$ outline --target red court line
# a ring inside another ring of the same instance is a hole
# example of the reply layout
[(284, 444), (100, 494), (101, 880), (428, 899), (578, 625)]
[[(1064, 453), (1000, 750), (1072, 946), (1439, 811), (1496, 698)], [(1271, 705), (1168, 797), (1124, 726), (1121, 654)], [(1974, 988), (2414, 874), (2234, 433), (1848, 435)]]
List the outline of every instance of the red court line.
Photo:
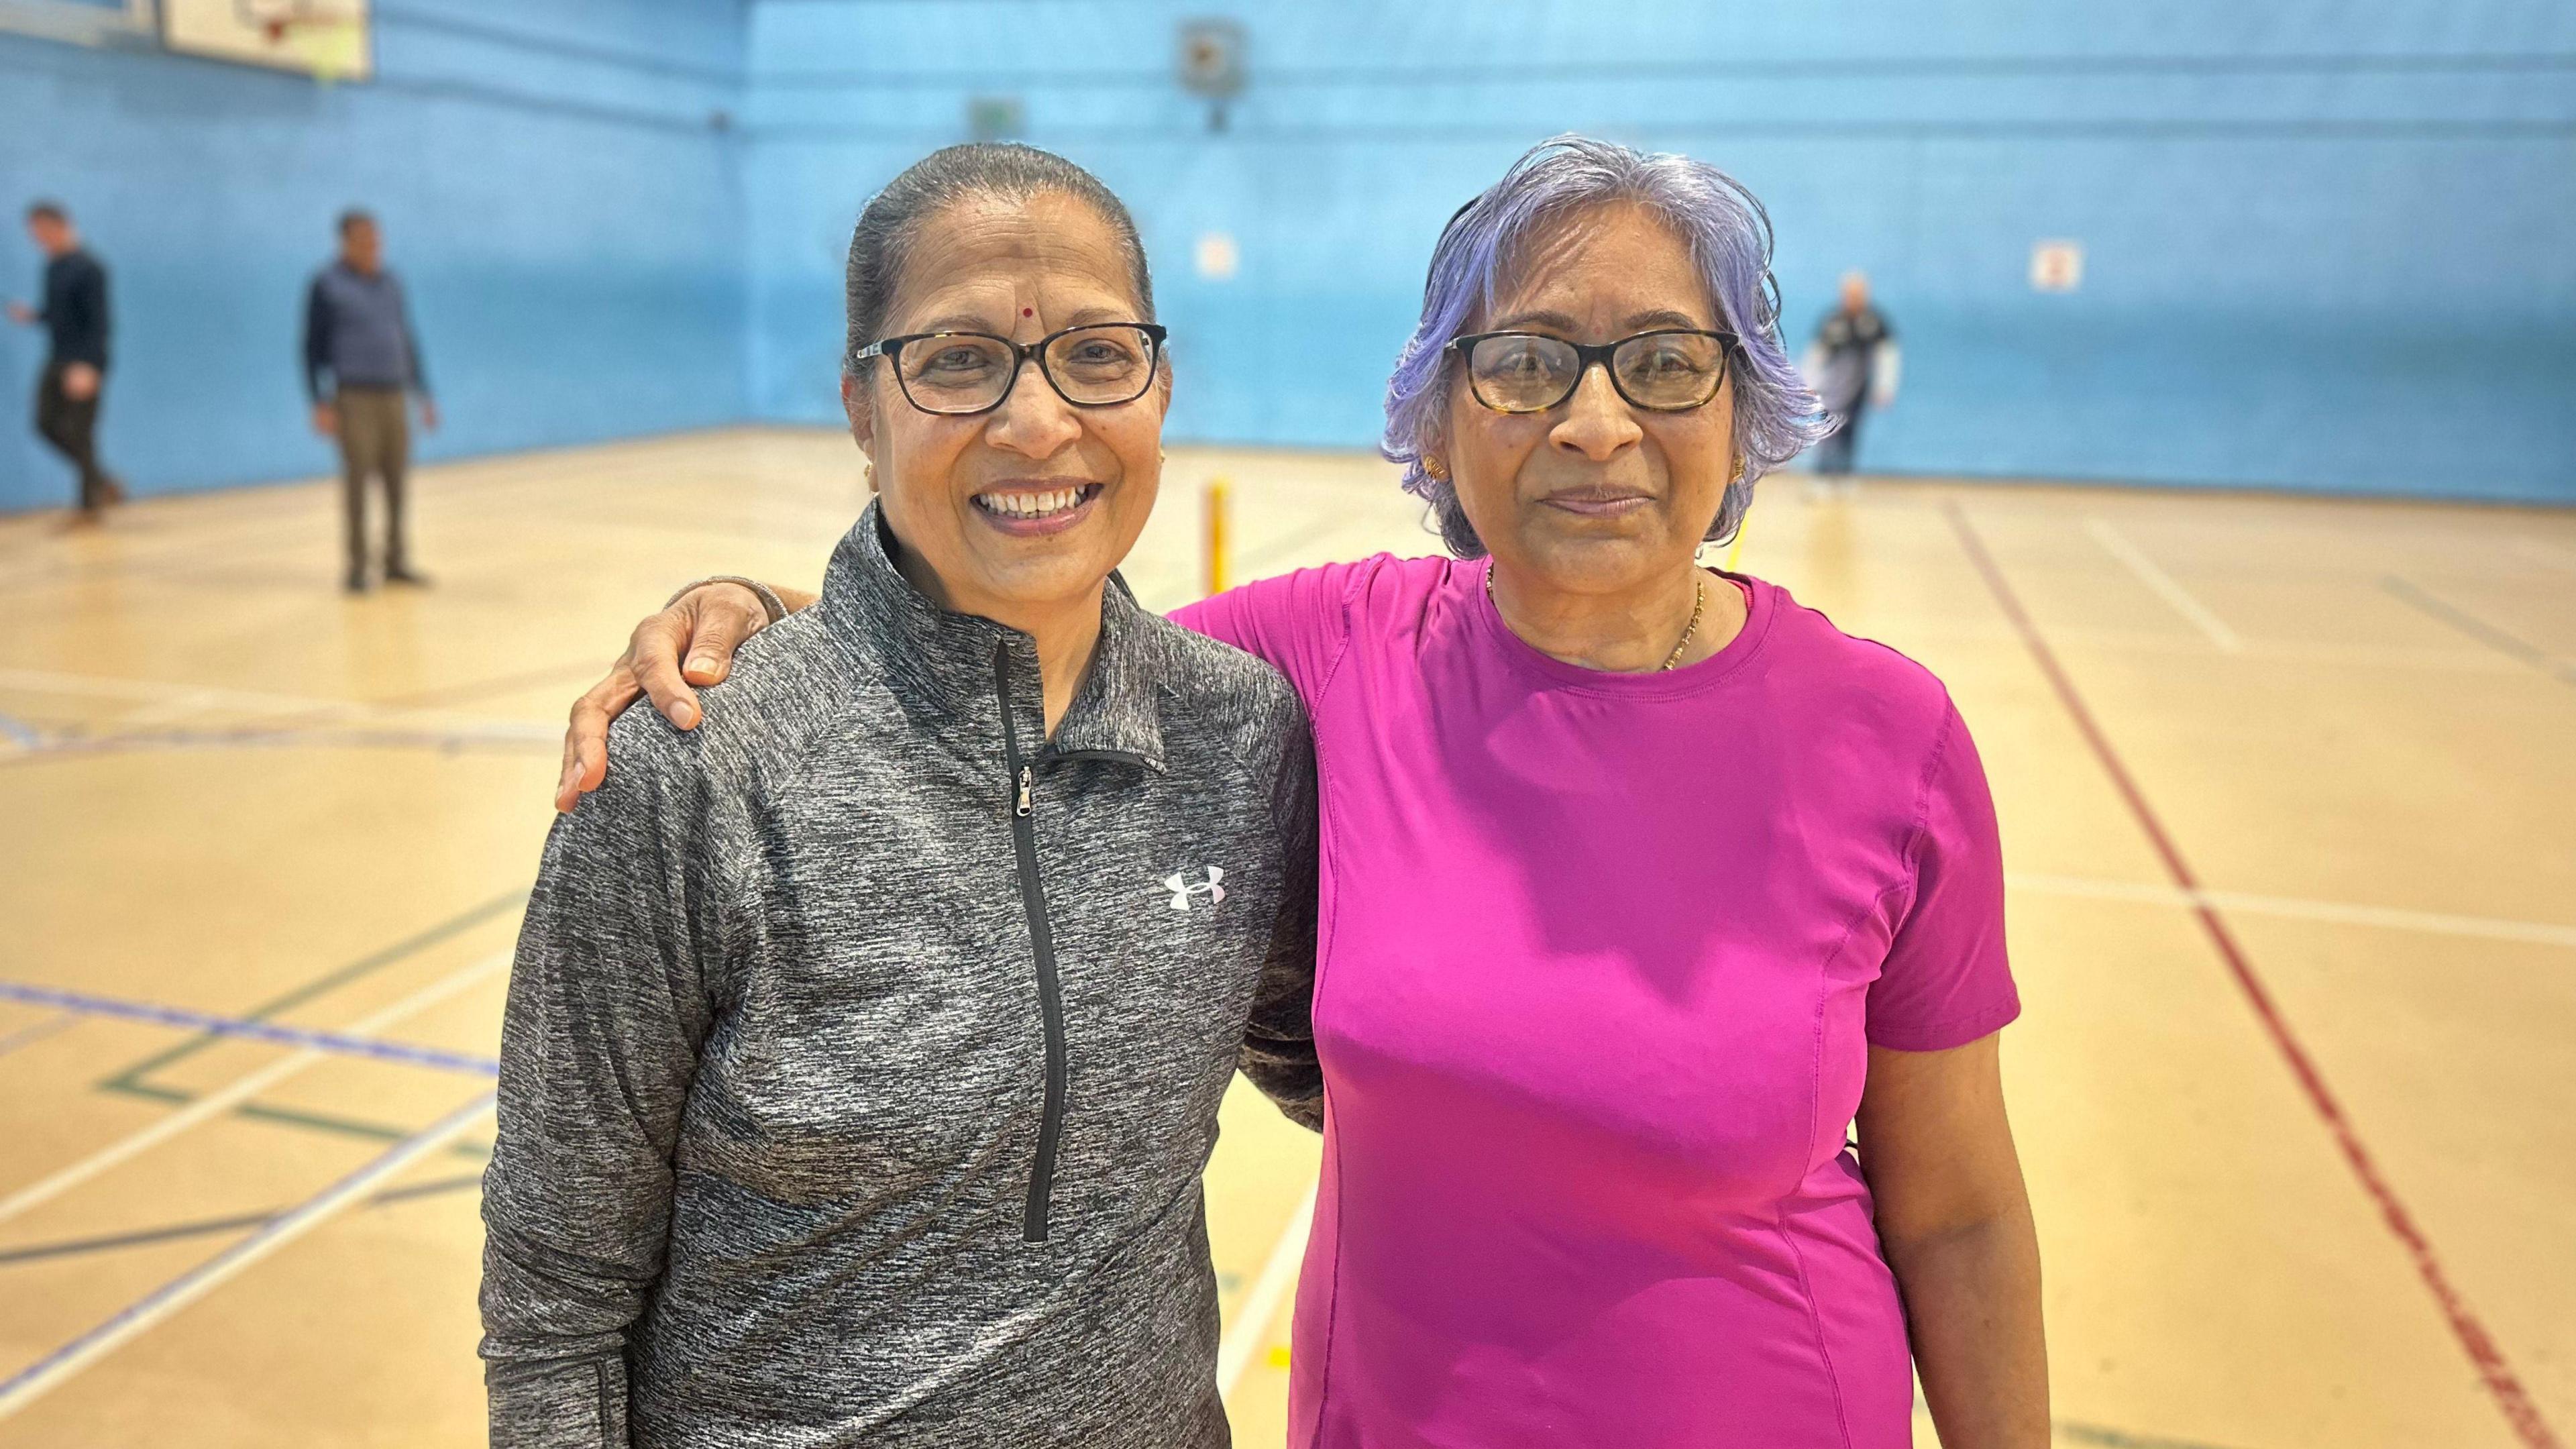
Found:
[[(2207, 902), (2195, 902), (2194, 913), (2364, 1189), (2405, 1249), (2485, 1386), (2527, 1449), (2562, 1449), (2558, 1439), (2491, 1334), (2451, 1282), (2430, 1241), (2388, 1183), (2323, 1074), (2295, 1034), (2222, 917)], [(1969, 557), (2154, 848), (2175, 885), (2190, 893), (2200, 891), (2200, 883), (1957, 502), (1946, 499), (1943, 506)]]

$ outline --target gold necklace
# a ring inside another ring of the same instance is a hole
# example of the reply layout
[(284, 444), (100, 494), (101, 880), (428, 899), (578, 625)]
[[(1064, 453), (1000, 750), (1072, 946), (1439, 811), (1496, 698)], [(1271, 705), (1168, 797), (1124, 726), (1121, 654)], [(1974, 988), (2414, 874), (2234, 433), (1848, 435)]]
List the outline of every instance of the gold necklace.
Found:
[[(1656, 671), (1667, 672), (1677, 667), (1702, 618), (1705, 601), (1705, 573), (1695, 568), (1694, 607), (1685, 628), (1673, 649)], [(1499, 615), (1499, 601), (1494, 596), (1493, 569), (1489, 566), (1484, 582), (1485, 592)]]

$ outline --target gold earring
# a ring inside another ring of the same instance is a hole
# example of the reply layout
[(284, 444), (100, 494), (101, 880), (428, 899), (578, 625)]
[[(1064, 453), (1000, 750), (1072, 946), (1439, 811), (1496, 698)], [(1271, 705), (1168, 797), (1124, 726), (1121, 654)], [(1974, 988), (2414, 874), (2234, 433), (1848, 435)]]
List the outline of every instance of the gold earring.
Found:
[(1420, 459), (1422, 470), (1426, 476), (1436, 482), (1447, 482), (1449, 477), (1445, 465), (1434, 455), (1425, 455)]

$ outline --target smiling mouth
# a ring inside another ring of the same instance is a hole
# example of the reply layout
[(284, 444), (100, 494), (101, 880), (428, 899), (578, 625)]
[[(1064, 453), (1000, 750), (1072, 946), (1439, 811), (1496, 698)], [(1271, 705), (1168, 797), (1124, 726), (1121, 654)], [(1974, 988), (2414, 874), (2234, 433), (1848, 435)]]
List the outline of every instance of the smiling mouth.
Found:
[(977, 507), (999, 518), (1029, 521), (1045, 520), (1071, 512), (1098, 495), (1103, 485), (1095, 482), (1050, 489), (997, 491), (975, 494), (972, 500)]
[(1550, 506), (1583, 515), (1614, 515), (1650, 504), (1653, 500), (1650, 494), (1620, 490), (1597, 490), (1585, 489), (1568, 491), (1546, 496), (1541, 501)]

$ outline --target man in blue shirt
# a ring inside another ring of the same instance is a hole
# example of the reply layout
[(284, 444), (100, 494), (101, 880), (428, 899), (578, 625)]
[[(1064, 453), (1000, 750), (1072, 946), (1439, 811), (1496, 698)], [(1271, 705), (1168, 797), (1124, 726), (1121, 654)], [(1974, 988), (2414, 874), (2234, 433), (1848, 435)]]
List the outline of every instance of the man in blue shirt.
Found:
[(94, 434), (109, 360), (110, 319), (106, 270), (83, 246), (69, 215), (59, 203), (40, 200), (27, 209), (28, 233), (49, 259), (44, 274), (42, 308), (10, 302), (8, 316), (22, 325), (43, 325), (49, 333), (49, 354), (39, 381), (35, 423), (40, 436), (73, 464), (79, 475), (79, 520), (96, 523), (105, 507), (123, 500), (124, 488), (97, 460)]
[(417, 340), (399, 282), (383, 267), (380, 231), (369, 213), (353, 209), (339, 218), (340, 257), (315, 277), (308, 294), (303, 362), (316, 432), (337, 440), (343, 460), (348, 590), (354, 594), (370, 587), (365, 525), (367, 481), (381, 479), (388, 516), (382, 575), (387, 584), (423, 585), (428, 581), (409, 567), (405, 528), (405, 480), (409, 444), (407, 403), (417, 395), (422, 429), (435, 430), (439, 416), (428, 390)]

